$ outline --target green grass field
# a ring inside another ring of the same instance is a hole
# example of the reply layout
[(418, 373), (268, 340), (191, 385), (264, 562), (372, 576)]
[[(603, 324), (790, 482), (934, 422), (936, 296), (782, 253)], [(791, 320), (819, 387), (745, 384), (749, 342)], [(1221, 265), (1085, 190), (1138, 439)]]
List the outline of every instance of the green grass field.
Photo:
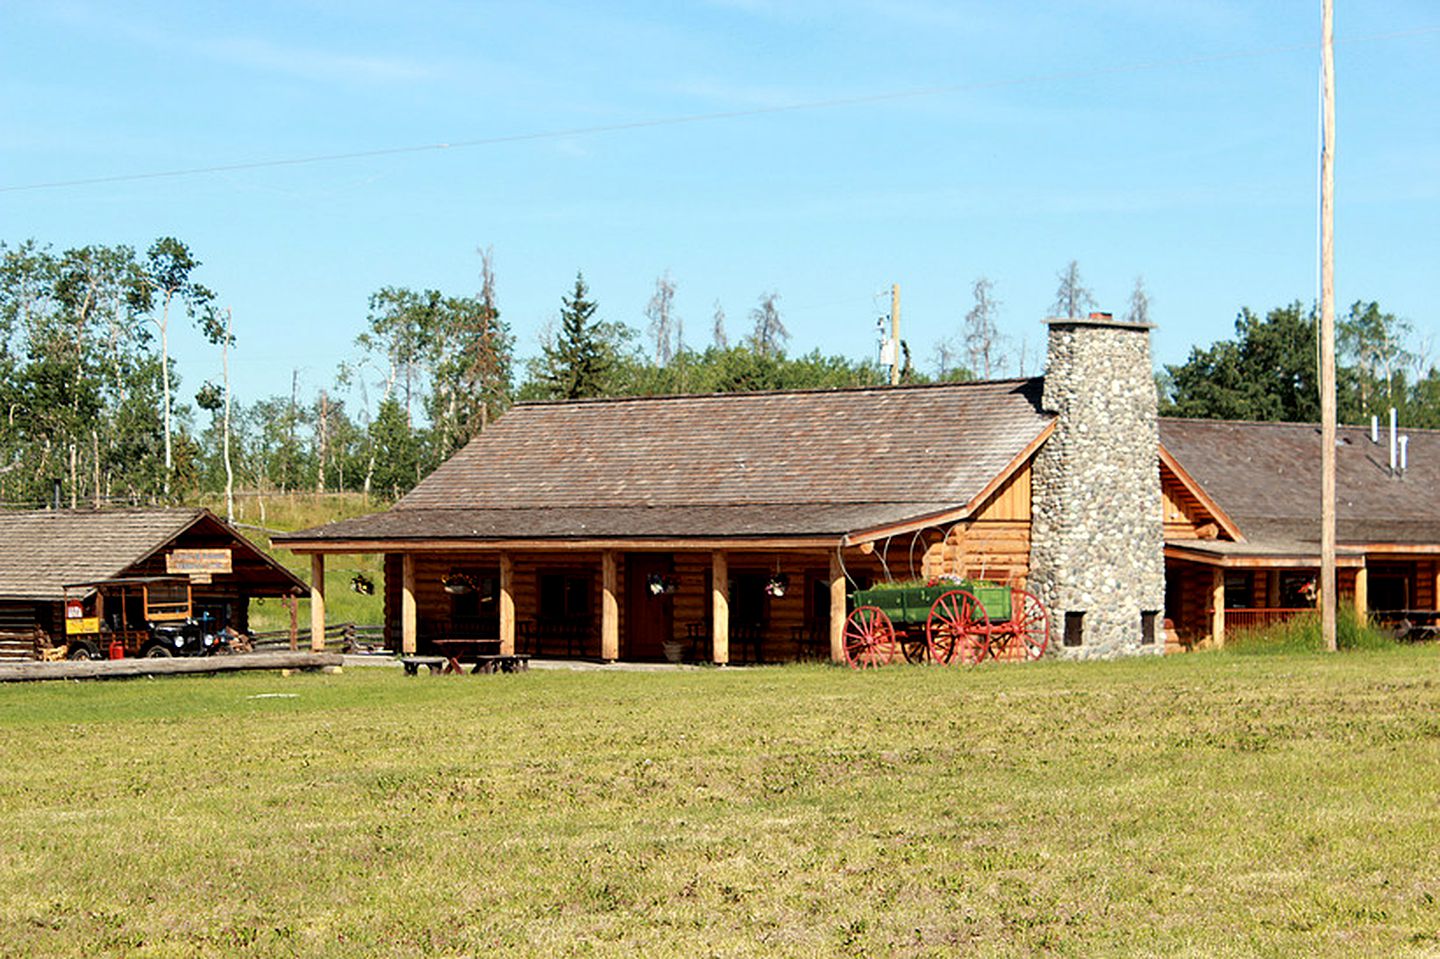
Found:
[(0, 687), (0, 956), (950, 956), (954, 955), (1381, 956), (1440, 955), (1440, 650), (1430, 647), (1332, 655), (1190, 655), (1160, 660), (951, 669), (896, 667), (863, 675), (823, 666), (651, 673), (539, 672), (512, 676), (407, 678), (390, 669), (351, 669), (340, 675), (269, 675)]

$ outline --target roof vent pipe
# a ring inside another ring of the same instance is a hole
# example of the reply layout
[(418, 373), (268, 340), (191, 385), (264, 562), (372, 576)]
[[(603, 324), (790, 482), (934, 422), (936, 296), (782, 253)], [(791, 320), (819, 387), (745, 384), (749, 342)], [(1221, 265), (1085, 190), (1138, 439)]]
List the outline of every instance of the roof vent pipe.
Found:
[(1372, 414), (1371, 419), (1371, 426), (1370, 431), (1372, 444), (1378, 445), (1378, 416)]
[(1409, 439), (1408, 435), (1401, 435), (1399, 438), (1399, 467), (1402, 474), (1408, 469), (1408, 445)]
[(62, 503), (62, 480), (59, 478), (52, 478), (53, 509), (57, 511), (61, 509)]
[(1397, 465), (1397, 412), (1396, 408), (1392, 406), (1389, 410), (1389, 459), (1390, 471), (1393, 476), (1396, 471)]

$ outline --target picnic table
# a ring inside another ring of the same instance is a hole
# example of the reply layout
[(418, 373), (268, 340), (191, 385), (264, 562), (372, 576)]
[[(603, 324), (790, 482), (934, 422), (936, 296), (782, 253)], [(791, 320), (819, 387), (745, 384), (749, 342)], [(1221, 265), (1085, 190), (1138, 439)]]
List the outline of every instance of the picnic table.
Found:
[(462, 657), (472, 663), (470, 672), (526, 672), (530, 666), (530, 658), (525, 655), (505, 655), (500, 653), (500, 639), (476, 638), (452, 639), (431, 639), (431, 644), (440, 653), (431, 657), (403, 657), (400, 661), (408, 675), (418, 675), (422, 666), (427, 670), (444, 674), (457, 674), (466, 670), (461, 663)]
[(1398, 641), (1426, 641), (1440, 638), (1440, 610), (1371, 610), (1370, 619), (1377, 624), (1390, 628)]

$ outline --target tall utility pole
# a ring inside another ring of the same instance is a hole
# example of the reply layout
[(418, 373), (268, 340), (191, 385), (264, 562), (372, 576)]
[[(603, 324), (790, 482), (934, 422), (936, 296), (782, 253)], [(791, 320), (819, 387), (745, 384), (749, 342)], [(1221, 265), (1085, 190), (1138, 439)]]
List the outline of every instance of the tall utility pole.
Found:
[(900, 323), (900, 289), (898, 284), (892, 284), (892, 297), (890, 317), (891, 321), (890, 343), (891, 349), (890, 385), (897, 385), (900, 381), (900, 339), (899, 335)]
[(1336, 408), (1334, 309), (1334, 157), (1336, 120), (1333, 39), (1333, 0), (1322, 0), (1323, 127), (1321, 157), (1321, 318), (1320, 341), (1322, 442), (1322, 510), (1320, 591), (1323, 639), (1326, 649), (1332, 652), (1338, 650), (1336, 621), (1337, 598), (1336, 551)]
[(223, 455), (226, 477), (226, 522), (234, 524), (234, 478), (231, 457), (230, 437), (231, 427), (231, 394), (228, 367), (228, 350), (231, 340), (231, 310), (227, 306), (224, 335), (221, 341), (222, 351), (222, 365), (224, 389), (223, 440)]

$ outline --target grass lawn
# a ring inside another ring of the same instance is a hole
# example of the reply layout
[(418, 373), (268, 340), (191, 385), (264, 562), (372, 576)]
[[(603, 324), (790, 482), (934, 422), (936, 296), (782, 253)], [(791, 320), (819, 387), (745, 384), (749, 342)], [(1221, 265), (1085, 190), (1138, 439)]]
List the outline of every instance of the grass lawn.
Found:
[(350, 670), (341, 675), (265, 675), (0, 687), (0, 955), (108, 956), (825, 956), (1059, 955), (1440, 955), (1440, 651), (1433, 647), (1334, 656), (1197, 654), (1158, 660), (948, 670), (898, 667), (864, 675), (822, 666), (669, 673), (567, 673), (406, 679), (396, 670)]

